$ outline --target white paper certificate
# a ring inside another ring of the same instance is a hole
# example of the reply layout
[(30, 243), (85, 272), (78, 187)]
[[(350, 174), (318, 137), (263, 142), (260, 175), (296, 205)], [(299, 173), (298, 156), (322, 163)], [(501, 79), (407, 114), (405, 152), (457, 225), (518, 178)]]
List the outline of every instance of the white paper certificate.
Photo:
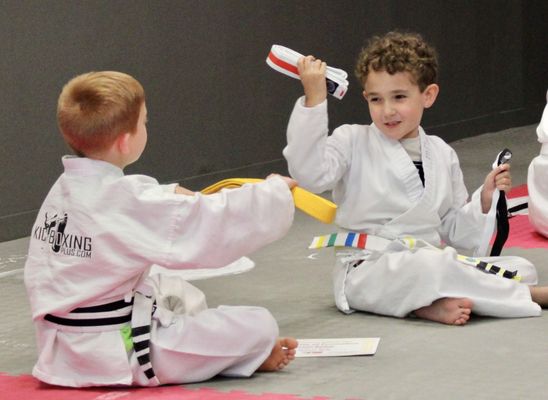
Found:
[(298, 346), (296, 350), (296, 357), (324, 357), (347, 356), (352, 356), (375, 355), (380, 339), (381, 338), (325, 338), (323, 339), (298, 339)]

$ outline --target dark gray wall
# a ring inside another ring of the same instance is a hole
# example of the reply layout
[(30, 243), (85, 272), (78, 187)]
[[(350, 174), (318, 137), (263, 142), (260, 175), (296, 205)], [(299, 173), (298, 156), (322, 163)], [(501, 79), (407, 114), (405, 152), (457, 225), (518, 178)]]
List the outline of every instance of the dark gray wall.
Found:
[(437, 47), (441, 63), (441, 94), (434, 108), (426, 114), (424, 125), (429, 133), (440, 135), (448, 141), (484, 132), (533, 123), (539, 120), (547, 87), (548, 1), (444, 1), (434, 0), (334, 1), (254, 0), (144, 1), (23, 1), (3, 0), (0, 5), (0, 70), (2, 86), (0, 93), (0, 241), (28, 235), (37, 210), (52, 183), (61, 172), (60, 156), (67, 152), (56, 127), (55, 112), (57, 96), (63, 84), (75, 75), (92, 70), (116, 69), (133, 75), (145, 85), (149, 115), (149, 146), (140, 161), (128, 168), (127, 173), (147, 173), (162, 182), (178, 181), (195, 190), (224, 177), (245, 176), (263, 177), (269, 171), (286, 172), (281, 152), (285, 142), (285, 127), (294, 101), (301, 93), (300, 83), (271, 70), (264, 61), (272, 44), (281, 44), (301, 52), (314, 54), (351, 73), (350, 90), (343, 101), (330, 100), (330, 124), (334, 127), (345, 122), (364, 123), (370, 120), (352, 71), (357, 53), (367, 37), (394, 29), (418, 31)]

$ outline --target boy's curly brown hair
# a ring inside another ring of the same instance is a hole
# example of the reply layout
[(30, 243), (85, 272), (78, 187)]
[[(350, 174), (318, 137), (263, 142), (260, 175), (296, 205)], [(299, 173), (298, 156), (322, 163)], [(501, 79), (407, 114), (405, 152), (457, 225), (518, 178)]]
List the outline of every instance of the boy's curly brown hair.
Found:
[(425, 42), (419, 34), (413, 33), (402, 33), (394, 31), (388, 33), (383, 36), (374, 36), (361, 51), (358, 58), (355, 71), (356, 75), (363, 87), (370, 71), (385, 71), (391, 75), (400, 72), (409, 72), (422, 92), (423, 92), (429, 84), (437, 83), (438, 73), (438, 66), (437, 55), (435, 49)]

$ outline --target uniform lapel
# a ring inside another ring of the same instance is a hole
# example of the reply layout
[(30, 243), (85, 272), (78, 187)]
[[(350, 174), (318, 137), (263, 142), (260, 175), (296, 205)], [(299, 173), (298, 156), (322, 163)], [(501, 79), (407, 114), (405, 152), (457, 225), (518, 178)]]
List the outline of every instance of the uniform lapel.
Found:
[(381, 230), (383, 236), (396, 237), (403, 232), (416, 235), (416, 236), (435, 243), (439, 241), (439, 236), (432, 237), (432, 226), (437, 227), (441, 221), (433, 204), (434, 194), (433, 190), (436, 186), (436, 174), (433, 150), (423, 130), (419, 127), (419, 132), (421, 144), (421, 154), (423, 165), (425, 181), (425, 186), (423, 187), (417, 170), (404, 148), (398, 141), (390, 141), (389, 149), (391, 158), (394, 162), (400, 179), (405, 187), (411, 206), (404, 212), (387, 223)]

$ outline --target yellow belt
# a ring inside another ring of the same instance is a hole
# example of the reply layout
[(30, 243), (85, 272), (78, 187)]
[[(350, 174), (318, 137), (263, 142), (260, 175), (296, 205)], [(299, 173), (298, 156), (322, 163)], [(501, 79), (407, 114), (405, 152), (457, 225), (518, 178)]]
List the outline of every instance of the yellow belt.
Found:
[[(332, 223), (335, 217), (337, 206), (332, 202), (299, 187), (295, 187), (291, 190), (294, 200), (295, 206), (307, 214), (325, 223)], [(248, 183), (256, 183), (264, 181), (263, 179), (251, 178), (230, 178), (218, 182), (201, 190), (201, 193), (210, 194), (217, 192), (225, 188), (236, 188)]]

